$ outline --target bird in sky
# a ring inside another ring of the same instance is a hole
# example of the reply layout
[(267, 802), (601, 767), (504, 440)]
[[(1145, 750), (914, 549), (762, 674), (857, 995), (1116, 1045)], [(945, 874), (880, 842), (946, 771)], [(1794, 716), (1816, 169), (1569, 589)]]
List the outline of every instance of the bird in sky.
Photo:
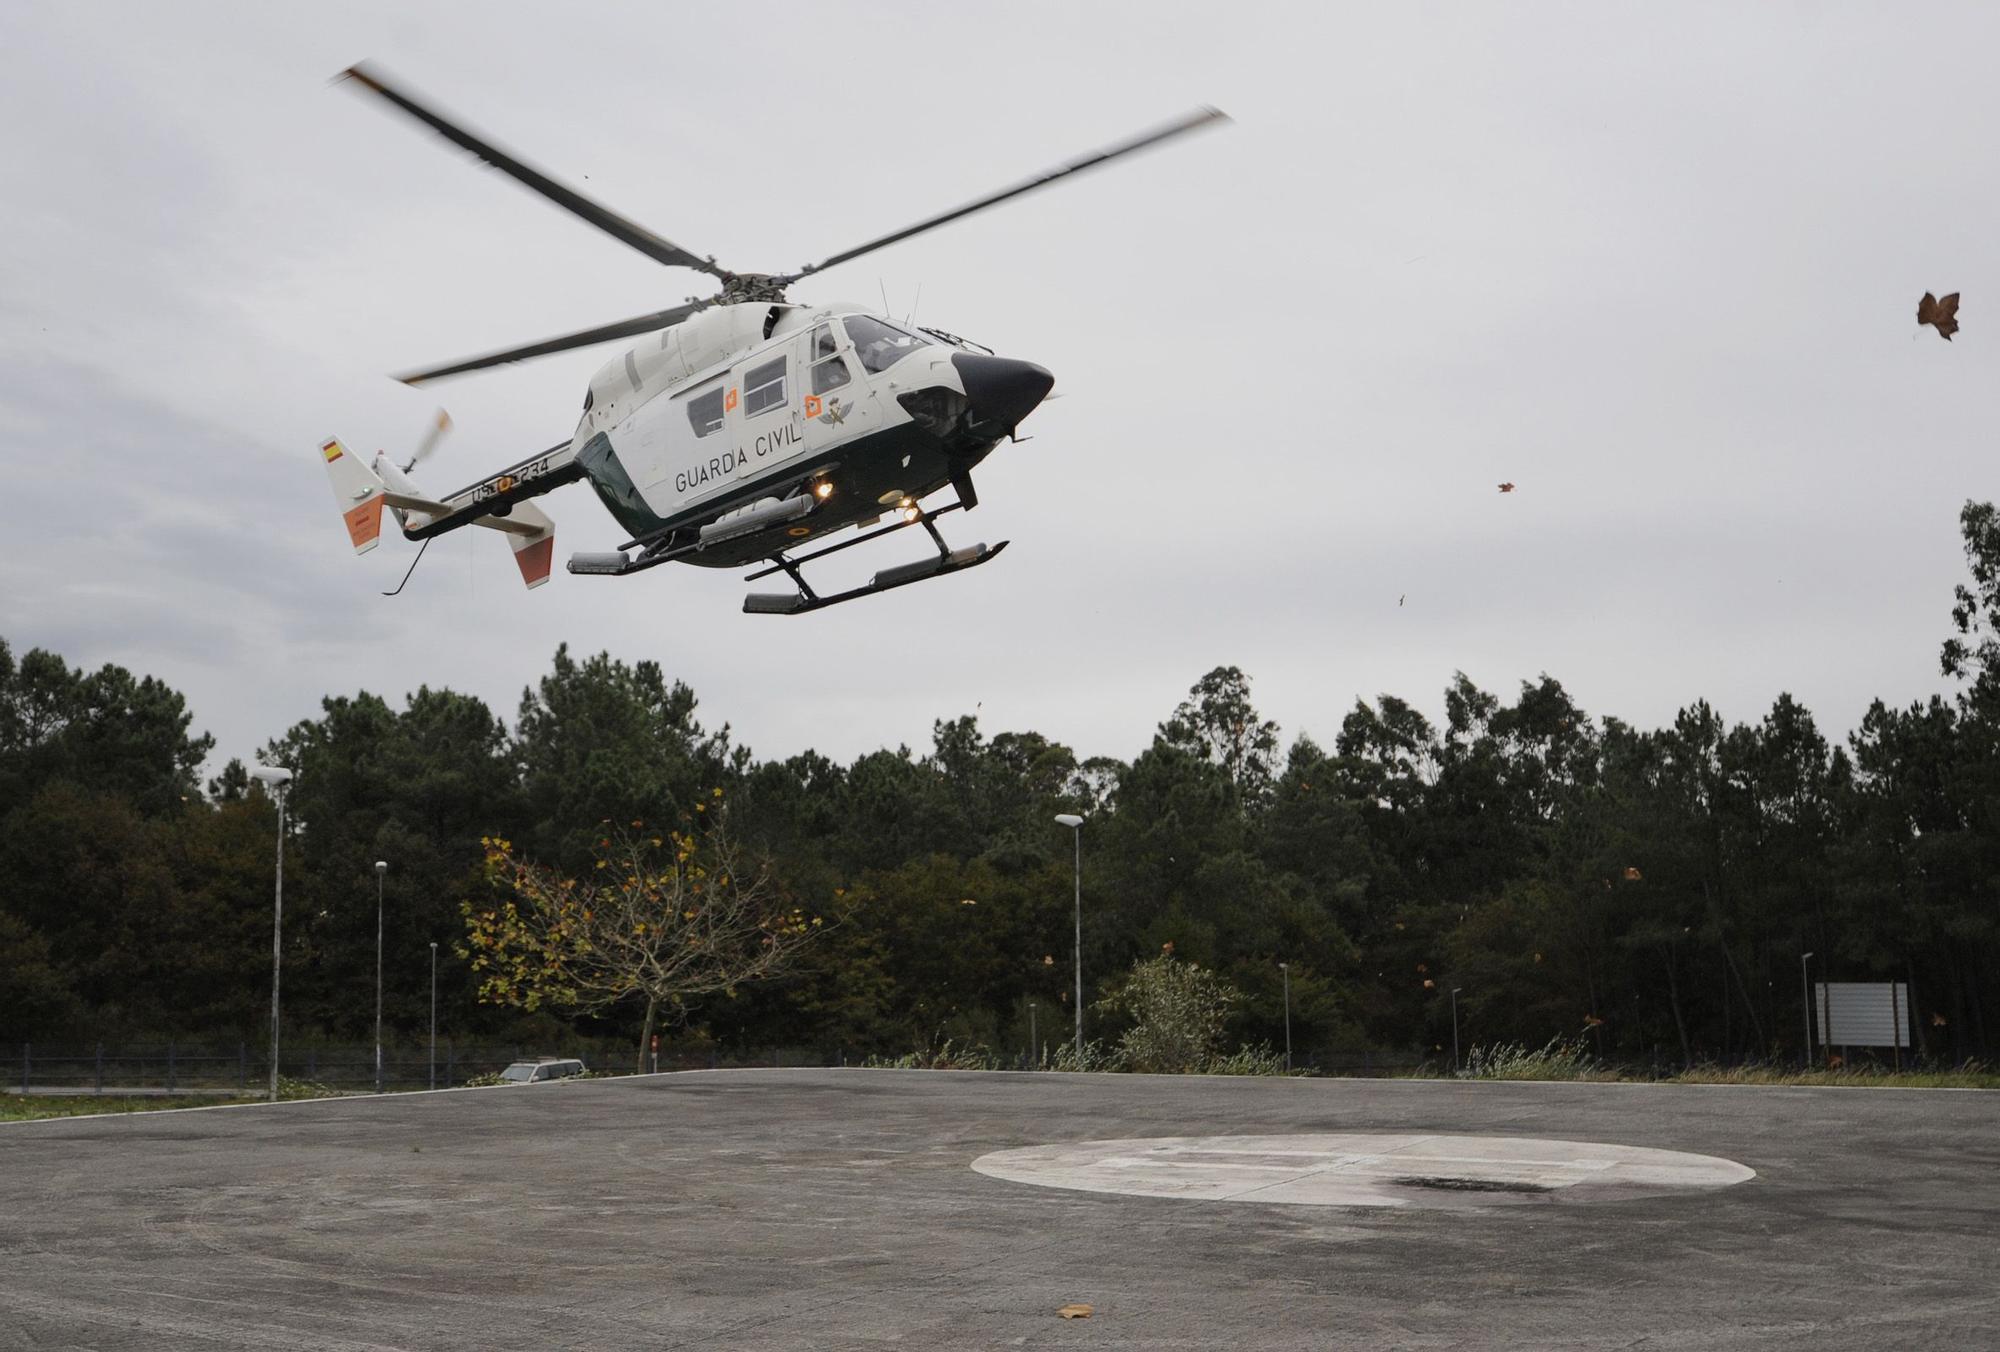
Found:
[(1931, 324), (1943, 339), (1949, 342), (1959, 326), (1956, 316), (1960, 297), (1958, 293), (1951, 293), (1939, 300), (1927, 291), (1920, 301), (1917, 313), (1919, 325)]
[(1498, 485), (1498, 491), (1503, 494), (1512, 493), (1515, 489), (1515, 484), (1511, 481), (1507, 482), (1503, 482)]

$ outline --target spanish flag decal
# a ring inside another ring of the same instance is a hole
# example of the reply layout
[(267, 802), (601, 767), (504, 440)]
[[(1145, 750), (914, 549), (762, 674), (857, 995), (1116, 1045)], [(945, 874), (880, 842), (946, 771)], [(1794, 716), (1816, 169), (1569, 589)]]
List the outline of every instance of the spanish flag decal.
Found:
[(338, 440), (330, 440), (321, 446), (325, 461), (330, 463), (342, 456), (342, 449)]

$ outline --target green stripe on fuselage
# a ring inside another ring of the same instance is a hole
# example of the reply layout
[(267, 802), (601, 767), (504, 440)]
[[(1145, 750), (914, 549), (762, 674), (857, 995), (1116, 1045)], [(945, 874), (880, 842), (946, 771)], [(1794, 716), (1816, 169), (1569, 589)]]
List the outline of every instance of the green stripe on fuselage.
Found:
[(624, 529), (634, 538), (658, 531), (665, 521), (648, 507), (612, 447), (607, 435), (600, 431), (593, 436), (577, 454), (577, 460), (583, 467), (593, 488), (606, 508)]

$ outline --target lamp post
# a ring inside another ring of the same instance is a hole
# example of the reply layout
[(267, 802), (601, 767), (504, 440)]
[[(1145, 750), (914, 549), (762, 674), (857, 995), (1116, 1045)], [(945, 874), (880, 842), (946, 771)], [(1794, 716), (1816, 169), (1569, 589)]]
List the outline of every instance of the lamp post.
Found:
[(1805, 1034), (1805, 1052), (1804, 1067), (1809, 1069), (1814, 1062), (1814, 1045), (1813, 1014), (1811, 1001), (1808, 962), (1815, 952), (1806, 950), (1801, 956), (1802, 997)]
[(1081, 896), (1080, 829), (1084, 820), (1080, 815), (1066, 813), (1055, 816), (1055, 822), (1072, 829), (1075, 843), (1075, 940), (1074, 957), (1075, 979), (1075, 1050), (1078, 1070), (1083, 1068), (1083, 1014), (1082, 1010), (1083, 988), (1081, 973), (1081, 931), (1080, 912)]
[(1031, 1062), (1036, 1068), (1040, 1067), (1037, 1021), (1037, 1002), (1031, 1001), (1029, 1005), (1031, 1026)]
[(429, 1087), (434, 1090), (436, 1086), (436, 963), (438, 944), (433, 941), (429, 943), (431, 984), (430, 1007), (429, 1078)]
[(1456, 997), (1462, 988), (1455, 987), (1450, 990), (1453, 1036), (1453, 1071), (1455, 1076), (1459, 1071), (1460, 1065), (1460, 1056), (1458, 1022), (1456, 1010)]
[(374, 866), (378, 884), (378, 906), (375, 1022), (375, 1087), (378, 1094), (384, 1091), (384, 1072), (382, 1042), (383, 960), (383, 884), (388, 866), (387, 861), (377, 860)]
[(278, 815), (274, 902), (274, 919), (269, 1080), (269, 1100), (275, 1103), (278, 1098), (280, 1027), (280, 990), (282, 922), (282, 870), (286, 812), (286, 793), (293, 771), (283, 766), (262, 766), (252, 771), (252, 777), (264, 784), (277, 803)]
[(1288, 1075), (1292, 1069), (1292, 1046), (1289, 1010), (1289, 962), (1280, 962), (1283, 990), (1285, 1042), (1285, 1068)]

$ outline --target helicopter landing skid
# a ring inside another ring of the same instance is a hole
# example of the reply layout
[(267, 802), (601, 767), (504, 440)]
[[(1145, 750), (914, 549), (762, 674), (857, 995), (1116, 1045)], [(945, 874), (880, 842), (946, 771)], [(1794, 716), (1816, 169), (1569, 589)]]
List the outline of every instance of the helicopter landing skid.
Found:
[[(911, 518), (793, 559), (781, 552), (773, 557), (771, 566), (749, 575), (746, 581), (753, 581), (782, 572), (798, 587), (796, 593), (752, 593), (744, 598), (743, 611), (749, 614), (801, 614), (980, 565), (990, 561), (1006, 548), (1007, 540), (989, 547), (982, 543), (955, 550), (946, 545), (934, 522), (934, 517), (964, 506), (957, 501), (932, 514), (920, 510)], [(816, 594), (800, 572), (803, 565), (826, 555), (913, 525), (922, 525), (937, 548), (937, 556), (879, 571), (864, 586), (829, 595)]]

